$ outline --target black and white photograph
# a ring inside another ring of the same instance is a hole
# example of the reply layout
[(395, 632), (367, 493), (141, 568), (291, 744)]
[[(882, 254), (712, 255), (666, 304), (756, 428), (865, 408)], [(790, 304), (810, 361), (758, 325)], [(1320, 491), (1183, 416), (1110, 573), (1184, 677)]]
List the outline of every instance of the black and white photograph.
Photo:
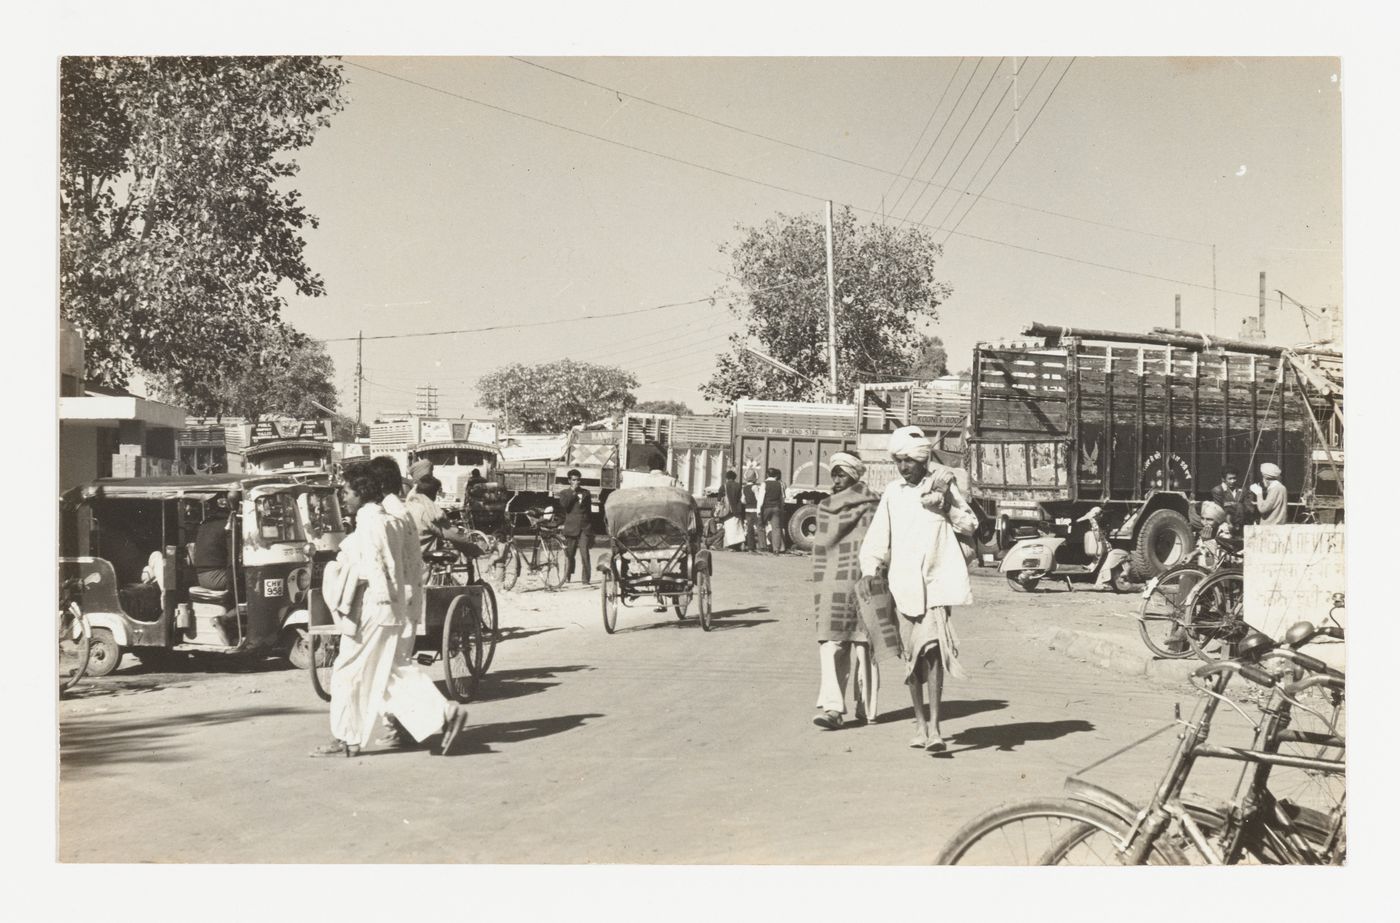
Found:
[[(395, 35), (158, 41), (63, 40), (24, 92), (48, 115), (37, 271), (42, 364), (30, 387), (53, 439), (33, 514), (53, 524), (35, 551), (37, 603), (56, 613), (53, 667), (22, 689), (41, 709), (52, 853), (37, 861), (102, 874), (104, 867), (192, 866), (237, 893), (238, 867), (285, 867), (277, 890), (318, 890), (323, 912), (368, 913), (348, 895), (364, 875), (406, 898), (398, 911), (471, 913), (464, 895), (513, 868), (515, 890), (567, 867), (630, 869), (636, 882), (668, 892), (647, 870), (742, 873), (821, 912), (823, 888), (895, 891), (865, 905), (853, 893), (831, 907), (939, 912), (939, 891), (1154, 892), (1146, 919), (1197, 882), (1246, 894), (1254, 875), (1209, 866), (1332, 867), (1299, 881), (1342, 891), (1367, 843), (1349, 857), (1348, 584), (1384, 580), (1347, 554), (1346, 347), (1384, 336), (1350, 277), (1355, 125), (1344, 42), (1242, 39), (1148, 50), (1094, 40), (1088, 19), (1061, 28), (1057, 42), (984, 28), (974, 40), (835, 44), (843, 18), (825, 13), (821, 48), (718, 40), (694, 49), (650, 34), (527, 42), (528, 26), (456, 50)], [(1384, 367), (1371, 367), (1358, 433), (1383, 440)], [(395, 866), (452, 867), (416, 880), (438, 892), (417, 911)], [(1363, 607), (1358, 635), (1374, 659), (1383, 641)], [(1112, 866), (1183, 867), (1176, 880)], [(778, 896), (747, 906), (765, 918), (783, 912)], [(1362, 732), (1389, 734), (1372, 701)], [(1022, 872), (1033, 866), (1096, 867), (1095, 873)]]

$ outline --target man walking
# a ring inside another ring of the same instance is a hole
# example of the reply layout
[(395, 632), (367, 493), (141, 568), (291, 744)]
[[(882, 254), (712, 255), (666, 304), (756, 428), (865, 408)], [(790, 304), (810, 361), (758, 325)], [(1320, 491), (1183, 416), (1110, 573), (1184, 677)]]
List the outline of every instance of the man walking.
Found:
[(761, 490), (760, 509), (760, 521), (769, 528), (769, 547), (774, 554), (782, 554), (785, 549), (782, 519), (784, 496), (784, 489), (780, 479), (782, 473), (776, 468), (769, 468)]
[(564, 553), (567, 561), (564, 583), (568, 583), (574, 572), (576, 554), (581, 553), (582, 582), (584, 586), (591, 586), (591, 532), (592, 494), (582, 486), (582, 476), (579, 469), (571, 469), (568, 473), (569, 486), (558, 498), (563, 520), (562, 533), (565, 539)]

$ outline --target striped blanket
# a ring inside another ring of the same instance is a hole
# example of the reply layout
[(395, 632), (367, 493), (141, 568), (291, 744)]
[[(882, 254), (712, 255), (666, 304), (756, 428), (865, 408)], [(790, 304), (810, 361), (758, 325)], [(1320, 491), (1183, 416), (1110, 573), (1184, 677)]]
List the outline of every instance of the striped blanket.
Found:
[(860, 482), (819, 502), (813, 546), (813, 569), (817, 641), (869, 641), (869, 636), (860, 618), (854, 585), (860, 577), (859, 554), (862, 541), (879, 502), (879, 497)]

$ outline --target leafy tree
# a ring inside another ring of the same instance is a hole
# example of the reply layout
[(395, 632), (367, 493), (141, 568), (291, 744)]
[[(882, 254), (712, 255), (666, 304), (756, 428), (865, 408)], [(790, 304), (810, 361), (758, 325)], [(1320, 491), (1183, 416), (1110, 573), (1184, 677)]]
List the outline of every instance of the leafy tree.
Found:
[(695, 413), (683, 402), (668, 400), (651, 400), (638, 403), (631, 409), (638, 412), (681, 415), (690, 415)]
[(88, 377), (98, 384), (124, 386), (134, 370), (187, 382), (210, 377), (259, 345), (266, 330), (278, 327), (286, 287), (306, 297), (324, 294), (323, 281), (304, 264), (302, 229), (318, 224), (286, 184), (299, 167), (284, 154), (304, 147), (344, 104), (341, 65), (315, 57), (146, 57), (95, 58), (69, 57), (60, 62), (60, 307), (85, 336)]
[[(745, 329), (730, 338), (732, 352), (717, 357), (715, 373), (700, 389), (709, 401), (722, 405), (744, 396), (780, 400), (822, 399), (828, 374), (825, 248), (824, 222), (813, 215), (777, 215), (759, 226), (739, 227), (739, 242), (720, 246), (730, 258), (737, 289), (720, 290), (716, 297), (731, 300), (731, 309), (745, 324)], [(939, 306), (951, 295), (951, 287), (933, 276), (941, 250), (924, 228), (858, 223), (849, 207), (834, 214), (833, 230), (837, 309), (836, 349), (840, 395), (848, 400), (856, 382), (907, 378), (925, 341), (920, 328), (937, 321)], [(816, 381), (801, 379), (760, 362), (742, 351), (745, 344), (779, 360)]]
[(494, 370), (478, 380), (479, 405), (500, 412), (512, 430), (533, 433), (562, 432), (573, 426), (627, 411), (637, 404), (634, 392), (639, 383), (635, 376), (624, 369), (565, 359), (531, 366), (518, 363)]
[(309, 338), (289, 326), (280, 324), (260, 331), (256, 342), (237, 357), (229, 366), (196, 375), (169, 373), (153, 375), (151, 381), (161, 397), (197, 415), (237, 415), (252, 419), (273, 414), (309, 419), (326, 415), (314, 404), (319, 403), (333, 410), (337, 408), (337, 390), (334, 384), (334, 365), (323, 344)]
[(941, 377), (948, 374), (947, 356), (946, 349), (940, 337), (936, 336), (924, 337), (923, 345), (908, 377), (921, 380)]

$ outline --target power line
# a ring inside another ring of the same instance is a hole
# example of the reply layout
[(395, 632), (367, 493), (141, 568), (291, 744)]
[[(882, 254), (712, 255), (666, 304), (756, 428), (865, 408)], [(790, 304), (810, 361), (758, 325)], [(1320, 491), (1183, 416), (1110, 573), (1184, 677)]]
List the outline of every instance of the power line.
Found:
[[(998, 99), (991, 112), (983, 123), (977, 134), (949, 176), (949, 184), (955, 179), (962, 166), (975, 148), (986, 129), (990, 125), (1005, 99), (1011, 90), (1012, 84), (1008, 81), (1002, 95)], [(948, 190), (946, 186), (941, 189), (921, 220), (926, 220), (936, 207)], [(993, 80), (997, 79), (994, 73)]]
[[(1063, 80), (1078, 58), (1073, 56), (1047, 95), (1044, 101), (1037, 110), (1031, 121), (1021, 135), (1021, 142), (1023, 142), (1046, 107)], [(1019, 148), (1019, 144), (1012, 147), (984, 186), (983, 191), (990, 186), (1015, 151)], [(945, 236), (945, 241), (954, 233), (978, 201), (975, 198), (973, 202), (948, 232), (948, 236)], [(1039, 75), (1036, 80), (1039, 81)]]
[[(996, 72), (1006, 57), (1002, 57), (994, 67), (992, 72), (949, 145), (938, 164), (929, 176), (930, 183), (936, 179), (944, 164), (957, 144), (971, 118), (975, 114), (987, 92), (996, 79)], [(931, 186), (927, 184), (919, 193), (914, 201), (906, 212), (903, 220), (907, 223), (924, 196)]]
[[(465, 95), (392, 74), (354, 62), (344, 61), (352, 66), (430, 91), (476, 104), (480, 106), (619, 147), (729, 178), (824, 203), (830, 196), (819, 195), (757, 179), (622, 142), (481, 101)], [(1208, 289), (1212, 286), (1157, 275), (1108, 264), (1099, 263), (979, 235), (959, 231), (955, 228), (949, 233), (990, 244), (1038, 254), (1071, 262), (1190, 287)], [(448, 331), (443, 333), (472, 332), (559, 323), (568, 321), (551, 321), (533, 325), (512, 324), (476, 330)], [(1258, 292), (1240, 292), (1222, 289), (1213, 289), (1220, 293), (1255, 299)], [(879, 211), (846, 203), (840, 203), (862, 213), (879, 216)], [(655, 310), (665, 307), (702, 303), (707, 298), (641, 310)], [(606, 315), (595, 315), (572, 320), (598, 319)], [(324, 342), (336, 342), (355, 338), (335, 338)], [(919, 222), (910, 222), (925, 227), (933, 227)], [(418, 336), (436, 334), (414, 334)], [(395, 338), (382, 336), (376, 338)]]
[[(961, 70), (963, 64), (967, 59), (961, 56), (953, 73), (934, 106), (918, 137), (897, 172), (902, 173), (912, 159), (914, 154), (918, 150), (942, 103)], [(882, 196), (882, 211), (886, 197), (901, 177), (896, 175), (890, 182)]]
[[(938, 145), (939, 140), (950, 123), (960, 104), (962, 99), (975, 81), (977, 72), (985, 58), (979, 58), (976, 66), (961, 90), (958, 97), (949, 111), (933, 141), (925, 152), (914, 172), (916, 177), (922, 173), (923, 167), (926, 162)], [(949, 152), (955, 144), (957, 135), (955, 135), (937, 166), (929, 175), (928, 179), (921, 188), (914, 202), (906, 212), (906, 216), (911, 213), (935, 179), (942, 165), (946, 160)], [(894, 207), (897, 207), (912, 184), (907, 182), (905, 187), (897, 198)], [(961, 125), (958, 133), (961, 134)], [(975, 102), (972, 110), (976, 108)]]

